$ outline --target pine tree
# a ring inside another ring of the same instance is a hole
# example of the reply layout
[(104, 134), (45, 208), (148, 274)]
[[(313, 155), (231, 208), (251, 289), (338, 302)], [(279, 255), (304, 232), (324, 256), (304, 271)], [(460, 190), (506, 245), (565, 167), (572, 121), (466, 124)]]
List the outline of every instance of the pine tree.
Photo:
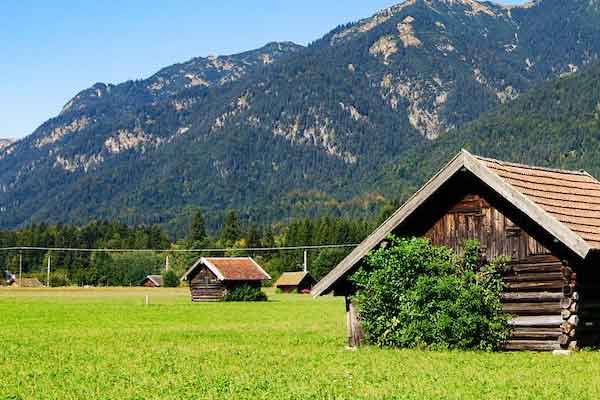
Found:
[(188, 241), (193, 242), (199, 242), (204, 241), (207, 237), (205, 226), (205, 220), (202, 211), (198, 210), (193, 215), (191, 224), (189, 228), (188, 235)]
[(236, 214), (233, 210), (227, 211), (224, 221), (224, 225), (220, 236), (221, 240), (224, 245), (230, 245), (236, 242), (241, 236), (240, 231), (241, 231), (239, 225)]

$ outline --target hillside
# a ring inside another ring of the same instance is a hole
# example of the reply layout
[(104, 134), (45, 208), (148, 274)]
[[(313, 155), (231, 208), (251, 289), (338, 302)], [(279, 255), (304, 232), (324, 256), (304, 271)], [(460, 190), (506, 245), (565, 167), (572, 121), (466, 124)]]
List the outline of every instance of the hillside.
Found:
[(444, 136), (429, 147), (427, 158), (419, 151), (413, 151), (402, 159), (388, 165), (378, 177), (379, 182), (389, 182), (391, 192), (397, 190), (407, 196), (447, 162), (451, 156), (463, 148), (480, 155), (527, 164), (573, 170), (585, 170), (600, 179), (600, 84), (600, 63), (595, 63), (575, 74), (544, 83), (526, 93), (514, 102), (482, 115), (478, 120), (467, 125), (462, 129)]
[(409, 192), (421, 179), (408, 172), (405, 179), (398, 179), (398, 170), (429, 158), (432, 145), (443, 159), (473, 128), (469, 123), (498, 106), (511, 108), (517, 98), (536, 84), (573, 73), (597, 59), (600, 52), (600, 7), (595, 0), (542, 0), (520, 7), (507, 7), (470, 0), (409, 0), (360, 21), (341, 26), (304, 48), (290, 43), (272, 43), (264, 48), (235, 56), (200, 58), (166, 68), (148, 79), (115, 85), (97, 84), (74, 97), (57, 117), (49, 120), (26, 138), (0, 152), (0, 227), (14, 227), (37, 221), (81, 223), (96, 218), (116, 218), (128, 223), (162, 223), (176, 230), (190, 205), (203, 206), (213, 226), (226, 208), (237, 208), (245, 219), (261, 223), (293, 217), (329, 213), (352, 215), (371, 213), (385, 201)]

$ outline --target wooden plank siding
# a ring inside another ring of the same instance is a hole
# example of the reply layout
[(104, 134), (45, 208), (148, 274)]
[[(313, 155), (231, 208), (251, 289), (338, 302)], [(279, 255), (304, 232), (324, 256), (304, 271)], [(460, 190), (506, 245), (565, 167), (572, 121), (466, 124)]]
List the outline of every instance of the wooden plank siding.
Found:
[(210, 301), (219, 301), (223, 300), (225, 293), (225, 288), (222, 282), (206, 267), (201, 267), (189, 278), (189, 284), (192, 300), (193, 302)]
[(494, 208), (479, 194), (468, 194), (453, 207), (429, 229), (424, 236), (430, 239), (433, 244), (447, 246), (461, 253), (463, 243), (468, 240), (476, 240), (480, 243), (482, 250), (487, 258), (491, 260), (501, 256), (510, 257), (517, 260), (526, 258), (533, 255), (547, 255), (551, 252), (516, 225), (500, 211)]

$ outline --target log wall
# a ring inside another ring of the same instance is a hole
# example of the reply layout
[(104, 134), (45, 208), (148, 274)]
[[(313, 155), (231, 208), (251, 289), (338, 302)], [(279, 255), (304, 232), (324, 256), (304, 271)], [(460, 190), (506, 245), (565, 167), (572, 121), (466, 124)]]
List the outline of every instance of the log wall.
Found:
[(225, 293), (225, 289), (221, 281), (206, 267), (198, 268), (197, 273), (189, 278), (189, 283), (192, 301), (196, 302), (209, 301), (219, 301), (223, 300)]

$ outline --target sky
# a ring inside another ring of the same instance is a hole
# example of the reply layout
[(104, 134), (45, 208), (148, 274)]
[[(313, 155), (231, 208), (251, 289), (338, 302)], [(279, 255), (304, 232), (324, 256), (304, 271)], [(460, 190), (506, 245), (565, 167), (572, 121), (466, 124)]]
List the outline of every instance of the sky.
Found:
[[(0, 12), (0, 138), (20, 138), (31, 133), (44, 121), (58, 114), (64, 104), (80, 91), (98, 82), (115, 83), (148, 77), (163, 67), (199, 56), (232, 54), (260, 47), (271, 41), (292, 41), (303, 45), (317, 39), (338, 25), (370, 16), (380, 9), (396, 4), (400, 0), (308, 0), (296, 1), (270, 0), (119, 0), (70, 1), (10, 0), (3, 3)], [(505, 4), (523, 4), (523, 0), (505, 0)]]

